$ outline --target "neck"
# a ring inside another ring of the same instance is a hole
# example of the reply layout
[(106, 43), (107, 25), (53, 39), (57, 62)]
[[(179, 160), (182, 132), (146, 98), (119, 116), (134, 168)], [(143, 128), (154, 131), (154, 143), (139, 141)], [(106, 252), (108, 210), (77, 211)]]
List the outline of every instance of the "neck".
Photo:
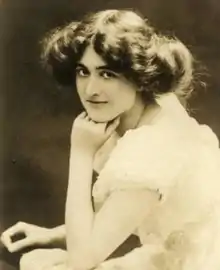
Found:
[(143, 115), (145, 110), (145, 106), (144, 102), (141, 97), (140, 98), (137, 94), (136, 99), (136, 101), (131, 109), (123, 113), (120, 118), (120, 123), (116, 131), (120, 137), (124, 135), (124, 134), (127, 130), (136, 128), (138, 125)]

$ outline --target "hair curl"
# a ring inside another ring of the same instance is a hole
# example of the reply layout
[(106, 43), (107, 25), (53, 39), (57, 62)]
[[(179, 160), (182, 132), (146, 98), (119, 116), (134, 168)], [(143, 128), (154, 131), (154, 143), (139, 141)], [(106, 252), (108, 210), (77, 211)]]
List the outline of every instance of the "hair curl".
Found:
[(129, 10), (108, 10), (90, 14), (84, 17), (82, 21), (78, 22), (73, 22), (61, 28), (56, 29), (49, 33), (43, 41), (43, 48), (42, 59), (44, 64), (51, 72), (57, 81), (63, 85), (71, 85), (75, 83), (75, 66), (82, 56), (87, 46), (91, 44), (96, 52), (103, 58), (106, 63), (119, 72), (120, 72), (129, 80), (136, 84), (147, 100), (154, 100), (155, 96), (170, 92), (175, 92), (178, 97), (185, 99), (189, 97), (193, 89), (193, 58), (191, 54), (184, 44), (177, 39), (158, 34), (149, 24), (147, 20), (137, 13)]

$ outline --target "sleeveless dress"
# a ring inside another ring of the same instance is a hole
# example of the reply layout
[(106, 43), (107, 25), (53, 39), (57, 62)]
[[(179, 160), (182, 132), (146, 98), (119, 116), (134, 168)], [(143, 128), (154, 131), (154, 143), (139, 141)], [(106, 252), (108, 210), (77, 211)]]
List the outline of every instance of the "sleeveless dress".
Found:
[[(157, 205), (133, 233), (139, 237), (142, 246), (131, 251), (121, 258), (111, 259), (102, 263), (98, 269), (111, 270), (115, 269), (120, 270), (220, 270), (220, 154), (218, 138), (208, 126), (199, 124), (194, 118), (190, 117), (186, 111), (180, 104), (172, 110), (170, 101), (173, 97), (158, 98), (158, 104), (166, 110), (169, 117), (165, 117), (153, 123), (149, 123), (129, 131), (120, 139), (112, 139), (112, 148), (111, 142), (107, 142), (96, 156), (102, 160), (101, 166), (97, 161), (94, 166), (99, 173), (92, 191), (96, 212), (100, 209), (111, 193), (117, 190), (140, 189), (147, 189), (160, 194)], [(108, 157), (103, 156), (105, 151), (109, 152)]]

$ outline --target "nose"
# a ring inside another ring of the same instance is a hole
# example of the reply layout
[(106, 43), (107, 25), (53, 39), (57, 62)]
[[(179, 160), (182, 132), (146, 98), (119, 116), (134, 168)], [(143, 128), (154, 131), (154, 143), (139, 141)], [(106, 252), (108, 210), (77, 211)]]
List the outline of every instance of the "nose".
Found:
[(88, 79), (87, 83), (85, 87), (85, 93), (88, 98), (94, 96), (99, 96), (101, 91), (100, 84), (95, 76), (90, 76)]

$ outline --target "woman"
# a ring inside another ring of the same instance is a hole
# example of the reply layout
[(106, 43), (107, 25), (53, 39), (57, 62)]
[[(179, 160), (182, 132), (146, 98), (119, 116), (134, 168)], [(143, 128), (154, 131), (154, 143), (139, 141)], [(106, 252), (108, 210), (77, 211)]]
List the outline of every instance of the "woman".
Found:
[[(20, 261), (21, 270), (63, 269), (84, 270), (94, 269), (103, 270), (123, 269), (176, 270), (217, 270), (220, 266), (219, 252), (220, 242), (220, 204), (219, 199), (220, 157), (217, 138), (209, 127), (200, 124), (188, 114), (183, 105), (193, 90), (193, 60), (189, 51), (179, 40), (160, 35), (137, 13), (124, 10), (107, 10), (88, 15), (80, 22), (75, 22), (53, 32), (45, 39), (44, 46), (43, 60), (58, 82), (64, 85), (75, 85), (85, 111), (75, 119), (72, 130), (69, 169), (69, 178), (66, 205), (65, 225), (50, 230), (23, 223), (19, 223), (7, 230), (2, 236), (3, 243), (12, 252), (34, 244), (46, 244), (66, 239), (67, 251), (60, 249), (37, 249), (24, 255)], [(131, 234), (135, 234), (140, 238), (141, 246), (118, 258), (106, 260)], [(22, 240), (12, 243), (11, 237), (18, 232), (24, 232), (27, 237)], [(94, 169), (98, 174), (97, 180), (92, 187), (92, 173)]]

